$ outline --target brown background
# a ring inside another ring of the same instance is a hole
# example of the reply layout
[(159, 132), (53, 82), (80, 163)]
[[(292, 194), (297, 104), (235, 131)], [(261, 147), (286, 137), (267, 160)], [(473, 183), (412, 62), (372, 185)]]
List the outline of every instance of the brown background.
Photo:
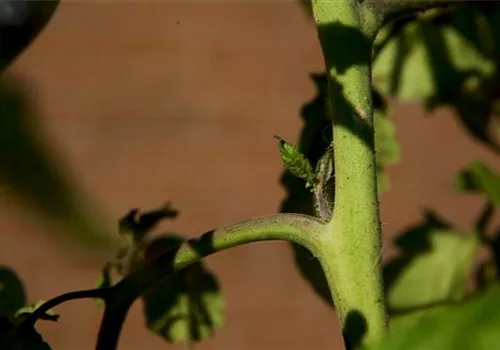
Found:
[[(315, 93), (307, 73), (322, 70), (322, 61), (314, 30), (298, 5), (290, 1), (245, 2), (199, 1), (185, 3), (169, 1), (88, 3), (65, 1), (60, 7), (47, 29), (10, 69), (10, 73), (29, 83), (45, 134), (70, 170), (79, 186), (95, 197), (108, 219), (109, 226), (130, 207), (150, 208), (171, 199), (181, 211), (181, 216), (167, 227), (189, 236), (239, 219), (276, 212), (284, 193), (278, 182), (281, 169), (274, 133), (294, 141), (301, 126), (297, 110)], [(285, 243), (263, 243), (238, 248), (209, 258), (208, 263), (218, 274), (228, 301), (227, 325), (213, 339), (200, 345), (199, 349), (321, 350), (342, 348), (336, 317), (312, 292), (295, 270), (289, 248)], [(471, 159), (480, 159), (498, 165), (498, 160), (469, 139), (445, 110), (427, 118), (418, 107), (395, 105), (395, 116), (402, 145), (403, 161), (389, 170), (393, 190), (382, 197), (382, 218), (386, 239), (417, 220), (421, 209), (430, 206), (465, 230), (479, 210), (480, 199), (452, 194), (450, 187), (452, 176)], [(76, 255), (51, 240), (47, 233), (51, 228), (29, 218), (24, 209), (14, 208), (7, 199), (2, 198), (0, 220), (0, 264), (12, 265), (25, 281), (30, 300), (47, 299), (63, 292), (93, 286), (97, 278), (101, 261)], [(92, 349), (101, 310), (90, 301), (66, 303), (58, 309), (63, 316), (58, 324), (46, 323), (39, 327), (55, 349)], [(136, 305), (126, 324), (120, 344), (123, 350), (182, 348), (170, 345), (144, 330), (140, 305)], [(386, 244), (386, 254), (392, 248)]]

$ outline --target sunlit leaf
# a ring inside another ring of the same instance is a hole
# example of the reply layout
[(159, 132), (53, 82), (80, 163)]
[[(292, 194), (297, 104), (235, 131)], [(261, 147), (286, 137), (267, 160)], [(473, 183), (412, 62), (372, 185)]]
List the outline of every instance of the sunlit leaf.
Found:
[(499, 36), (494, 34), (500, 32), (499, 17), (500, 10), (498, 6), (484, 3), (458, 7), (454, 10), (436, 10), (429, 15), (418, 16), (414, 22), (406, 19), (390, 24), (382, 31), (378, 40), (379, 46), (374, 64), (373, 79), (375, 86), (384, 93), (406, 101), (423, 101), (429, 110), (443, 106), (451, 106), (456, 111), (456, 115), (471, 136), (486, 144), (494, 150), (500, 153), (499, 139), (493, 124), (494, 112), (500, 98), (498, 91), (499, 71), (497, 67), (497, 59), (500, 47)]
[(280, 156), (284, 164), (286, 170), (287, 170), (293, 175), (306, 181), (306, 187), (309, 188), (313, 187), (315, 182), (316, 177), (310, 162), (298, 149), (297, 147), (281, 138), (277, 136), (274, 136), (279, 140), (279, 144)]
[[(451, 17), (445, 17), (446, 22), (442, 21), (436, 23), (426, 18), (416, 21), (409, 22), (398, 34), (389, 40), (376, 59), (373, 69), (373, 77), (375, 85), (385, 94), (396, 96), (403, 100), (420, 100), (439, 95), (455, 92), (476, 77), (488, 77), (493, 75), (495, 71), (495, 63), (489, 53), (482, 50), (479, 42), (472, 42), (462, 34), (461, 27), (463, 21), (470, 21), (471, 9), (460, 9)], [(472, 26), (468, 29), (472, 32), (476, 29)], [(475, 16), (478, 12), (472, 12)]]
[(455, 304), (435, 307), (429, 309), (414, 312), (393, 318), (390, 325), (390, 336), (370, 350), (428, 350), (432, 349), (447, 350), (489, 350), (499, 348), (500, 344), (500, 314), (497, 309), (500, 304), (500, 288), (496, 286), (477, 294), (471, 298)]
[(475, 235), (464, 236), (451, 229), (437, 219), (433, 215), (428, 213), (425, 222), (405, 233), (396, 240), (396, 244), (402, 251), (400, 255), (385, 266), (384, 271), (384, 276), (386, 287), (386, 298), (388, 306), (391, 311), (404, 311), (423, 307), (443, 302), (459, 300), (465, 296), (466, 284), (474, 256), (478, 246), (478, 242)]

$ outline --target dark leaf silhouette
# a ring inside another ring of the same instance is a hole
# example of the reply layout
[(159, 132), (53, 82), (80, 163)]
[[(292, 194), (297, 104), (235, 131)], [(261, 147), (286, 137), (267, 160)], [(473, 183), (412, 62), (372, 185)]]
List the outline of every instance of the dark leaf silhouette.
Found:
[(0, 317), (0, 349), (17, 350), (51, 350), (50, 346), (46, 343), (38, 332), (31, 326), (14, 326), (8, 318), (4, 317)]
[(26, 295), (24, 285), (13, 270), (4, 266), (0, 266), (0, 316), (6, 316), (12, 319), (18, 309), (22, 308), (26, 302)]
[(56, 159), (37, 123), (25, 92), (20, 86), (18, 82), (9, 81), (7, 86), (5, 78), (0, 85), (0, 183), (7, 189), (7, 193), (19, 198), (44, 219), (62, 225), (68, 235), (95, 248), (108, 246), (111, 242), (107, 233), (98, 222), (95, 210), (91, 210), (90, 202), (63, 171), (61, 166), (62, 162)]

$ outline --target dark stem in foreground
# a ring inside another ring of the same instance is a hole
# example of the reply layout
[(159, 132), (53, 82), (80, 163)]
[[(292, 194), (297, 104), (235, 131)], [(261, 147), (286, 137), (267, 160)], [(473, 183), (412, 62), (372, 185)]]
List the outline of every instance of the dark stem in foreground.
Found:
[(60, 295), (49, 300), (40, 306), (23, 321), (20, 326), (33, 326), (37, 320), (41, 319), (45, 314), (53, 308), (63, 303), (71, 300), (84, 299), (101, 299), (105, 301), (111, 297), (111, 288), (96, 288), (98, 289), (93, 289), (77, 291), (70, 292)]

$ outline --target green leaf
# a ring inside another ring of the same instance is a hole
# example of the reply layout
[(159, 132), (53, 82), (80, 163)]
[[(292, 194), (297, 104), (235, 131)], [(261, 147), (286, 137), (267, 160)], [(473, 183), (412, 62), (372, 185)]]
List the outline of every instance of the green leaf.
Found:
[[(309, 161), (317, 167), (320, 159), (326, 152), (331, 142), (332, 137), (331, 124), (326, 112), (325, 98), (327, 89), (327, 83), (326, 74), (311, 74), (310, 77), (316, 89), (316, 93), (314, 97), (302, 107), (301, 114), (303, 125), (298, 144), (298, 149)], [(299, 270), (302, 276), (311, 286), (314, 290), (328, 305), (333, 306), (333, 302), (328, 285), (319, 261), (306, 249), (299, 245), (291, 243), (296, 263)], [(287, 196), (282, 203), (281, 208), (281, 212), (290, 213), (300, 213), (312, 215), (316, 215), (313, 193), (305, 188), (303, 182), (286, 170), (282, 175), (281, 183), (287, 192)]]
[[(27, 316), (31, 314), (38, 308), (46, 302), (47, 301), (41, 300), (37, 301), (37, 302), (27, 306), (25, 306), (21, 308), (15, 313), (15, 317), (19, 320), (23, 319)], [(43, 314), (40, 318), (40, 319), (45, 320), (56, 321), (58, 320), (60, 316), (52, 311), (53, 310), (49, 310)]]
[(390, 325), (390, 335), (371, 350), (428, 350), (432, 349), (447, 350), (485, 350), (498, 349), (500, 342), (500, 314), (497, 309), (500, 304), (500, 288), (496, 286), (478, 293), (469, 299), (455, 304), (435, 307), (430, 309), (414, 312), (401, 316), (392, 319)]
[(101, 277), (97, 284), (97, 288), (107, 288), (112, 286), (112, 282), (111, 271), (113, 267), (113, 263), (106, 263), (101, 272)]
[(25, 305), (26, 301), (26, 293), (22, 282), (13, 270), (4, 266), (0, 266), (0, 316), (14, 317), (16, 311)]
[(458, 191), (478, 192), (486, 195), (488, 201), (497, 206), (500, 206), (500, 175), (483, 163), (475, 160), (459, 173), (455, 180), (454, 186)]
[(466, 284), (478, 243), (476, 235), (462, 236), (442, 223), (433, 214), (428, 213), (424, 222), (418, 226), (408, 231), (396, 240), (396, 244), (402, 251), (401, 255), (387, 264), (384, 269), (384, 276), (386, 287), (386, 296), (388, 307), (391, 311), (401, 312), (449, 301), (459, 300), (465, 296)]
[(16, 327), (10, 322), (8, 318), (4, 317), (0, 319), (0, 349), (17, 350), (51, 350), (50, 346), (45, 342), (41, 336), (33, 327), (21, 326)]
[[(189, 266), (164, 279), (142, 294), (141, 298), (143, 302), (145, 320), (149, 329), (169, 342), (183, 342), (189, 344), (212, 336), (214, 329), (223, 325), (225, 314), (225, 303), (215, 276), (210, 273), (201, 262)], [(101, 278), (100, 287), (111, 286), (111, 270), (115, 269), (120, 275), (124, 276), (166, 251), (175, 251), (185, 240), (181, 237), (171, 234), (161, 236), (151, 241), (149, 240), (152, 230), (158, 226), (162, 220), (177, 216), (177, 211), (168, 204), (159, 208), (143, 213), (136, 209), (132, 210), (119, 221), (119, 233), (125, 238), (126, 244), (118, 253), (115, 261), (109, 263), (104, 267)], [(162, 259), (162, 264), (168, 263), (166, 259)]]
[(450, 17), (447, 12), (440, 18), (444, 18), (437, 23), (426, 17), (422, 17), (418, 20), (409, 22), (396, 35), (389, 39), (375, 60), (373, 68), (373, 80), (375, 85), (384, 94), (395, 96), (403, 100), (411, 101), (424, 99), (454, 91), (468, 83), (476, 77), (488, 77), (493, 75), (495, 70), (495, 63), (490, 52), (481, 49), (481, 41), (471, 41), (463, 35), (462, 26), (470, 26), (470, 31), (479, 30), (474, 25), (472, 15), (478, 16), (478, 12), (467, 8), (458, 10)]
[[(326, 110), (325, 99), (327, 87), (327, 80), (325, 74), (311, 74), (310, 77), (316, 88), (316, 94), (313, 99), (303, 106), (301, 112), (303, 126), (299, 140), (298, 149), (312, 164), (317, 164), (331, 143), (332, 136), (331, 129), (331, 124), (327, 115)], [(302, 181), (293, 175), (288, 171), (284, 171), (280, 182), (287, 192), (287, 198), (282, 202), (281, 212), (293, 212), (314, 215), (313, 193), (305, 188)]]
[[(96, 285), (96, 288), (108, 288), (112, 286), (113, 285), (111, 273), (113, 269), (119, 270), (118, 269), (118, 267), (122, 267), (123, 266), (118, 266), (116, 265), (118, 264), (109, 262), (104, 265), (104, 266), (101, 271), (101, 276), (99, 280)], [(93, 299), (98, 305), (102, 306), (106, 305), (105, 304), (104, 300), (100, 298)]]
[[(302, 107), (301, 115), (304, 124), (297, 148), (315, 167), (317, 176), (316, 185), (326, 185), (321, 191), (315, 190), (314, 196), (309, 191), (305, 190), (303, 184), (288, 172), (283, 173), (281, 182), (287, 191), (287, 198), (282, 202), (281, 212), (290, 212), (316, 215), (320, 212), (332, 212), (333, 204), (329, 211), (325, 210), (318, 210), (318, 202), (313, 196), (327, 197), (325, 202), (333, 203), (334, 187), (334, 176), (328, 176), (334, 174), (333, 164), (329, 165), (333, 159), (323, 158), (327, 154), (327, 150), (331, 143), (332, 138), (331, 125), (326, 106), (327, 82), (326, 74), (312, 74), (311, 78), (316, 88), (316, 95)], [(379, 181), (381, 189), (389, 187), (384, 182), (388, 182), (382, 171), (387, 165), (395, 163), (399, 158), (399, 147), (395, 138), (395, 132), (391, 121), (387, 119), (389, 110), (381, 95), (374, 91), (374, 101), (376, 109), (375, 118), (384, 120), (375, 122), (375, 128), (376, 146), (378, 150), (377, 156)], [(308, 282), (319, 296), (328, 304), (333, 306), (332, 297), (325, 276), (318, 260), (307, 250), (298, 245), (292, 244), (295, 260), (301, 274)]]
[(299, 150), (297, 147), (286, 141), (279, 136), (275, 136), (279, 141), (280, 155), (286, 169), (293, 175), (306, 181), (306, 187), (309, 188), (313, 187), (315, 183), (316, 177), (310, 162)]
[[(171, 342), (177, 343), (181, 342), (190, 344), (194, 341), (199, 341), (211, 337), (215, 328), (222, 326), (225, 316), (225, 302), (220, 290), (219, 285), (215, 277), (199, 262), (188, 267), (165, 279), (149, 290), (144, 293), (143, 299), (144, 311), (148, 328)], [(180, 237), (171, 236), (153, 240), (146, 250), (146, 259), (151, 260), (160, 253), (178, 246), (184, 240)]]
[(378, 48), (374, 64), (373, 79), (374, 85), (384, 94), (394, 96), (405, 101), (414, 101), (423, 100), (429, 110), (442, 106), (450, 106), (454, 108), (460, 121), (472, 137), (476, 138), (496, 151), (500, 153), (499, 139), (494, 130), (492, 120), (500, 98), (498, 81), (500, 77), (497, 58), (500, 51), (500, 36), (496, 35), (500, 30), (500, 8), (485, 3), (460, 6), (453, 10), (448, 9), (431, 11), (429, 15), (417, 16), (415, 20), (402, 19), (385, 27), (377, 38)]

